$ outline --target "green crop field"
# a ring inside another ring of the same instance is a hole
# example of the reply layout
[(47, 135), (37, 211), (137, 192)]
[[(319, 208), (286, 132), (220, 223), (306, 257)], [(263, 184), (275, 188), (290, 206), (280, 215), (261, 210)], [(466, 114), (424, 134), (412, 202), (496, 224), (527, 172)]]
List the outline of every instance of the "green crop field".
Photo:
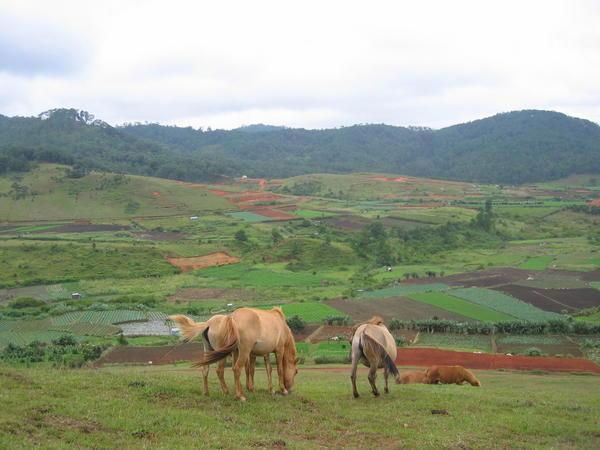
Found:
[(497, 311), (522, 320), (535, 321), (554, 320), (564, 318), (559, 314), (544, 311), (528, 303), (523, 302), (509, 295), (496, 291), (488, 289), (471, 287), (471, 288), (449, 290), (448, 294)]
[(405, 296), (412, 293), (423, 292), (439, 291), (447, 289), (449, 287), (442, 283), (433, 283), (429, 284), (420, 284), (422, 285), (412, 284), (401, 285), (370, 291), (362, 292), (360, 295), (361, 298), (383, 298), (401, 296)]
[[(211, 397), (203, 397), (196, 368), (190, 371), (189, 366), (60, 370), (44, 367), (27, 369), (0, 366), (0, 378), (3, 388), (3, 407), (0, 411), (0, 448), (56, 448), (74, 445), (85, 448), (282, 448), (362, 448), (369, 446), (376, 448), (513, 448), (517, 445), (526, 448), (598, 448), (600, 440), (596, 432), (597, 410), (600, 403), (600, 377), (563, 374), (535, 374), (488, 371), (475, 371), (484, 387), (413, 385), (390, 385), (391, 393), (377, 398), (370, 395), (365, 371), (359, 371), (358, 388), (362, 395), (358, 400), (352, 398), (347, 365), (340, 371), (300, 368), (293, 394), (285, 396), (267, 394), (264, 370), (256, 372), (257, 391), (244, 404), (220, 393), (215, 376), (210, 377)], [(432, 409), (445, 409), (449, 415), (433, 415)], [(226, 376), (231, 387), (231, 374), (228, 369)], [(381, 374), (376, 382), (382, 387)]]
[(227, 213), (228, 216), (248, 222), (252, 223), (257, 222), (262, 222), (272, 220), (268, 217), (260, 215), (255, 213), (244, 211), (234, 212)]
[(62, 331), (0, 331), (0, 348), (10, 344), (22, 346), (30, 344), (32, 342), (36, 341), (48, 343), (66, 334), (70, 334)]
[(292, 303), (281, 305), (286, 316), (287, 317), (298, 316), (307, 323), (317, 323), (321, 322), (326, 318), (332, 316), (344, 316), (345, 314), (338, 310), (326, 304), (313, 302), (307, 302), (303, 303)]
[(423, 292), (419, 293), (413, 293), (406, 295), (411, 299), (423, 302), (476, 320), (483, 321), (508, 321), (516, 319), (513, 316), (463, 300), (442, 292)]
[(538, 256), (536, 257), (528, 258), (526, 261), (519, 265), (519, 268), (529, 270), (543, 270), (547, 268), (553, 261), (555, 257), (549, 256)]
[(468, 335), (444, 333), (420, 333), (419, 336), (418, 341), (414, 346), (423, 347), (445, 348), (455, 350), (470, 351), (474, 351), (491, 352), (492, 349), (490, 336), (480, 335)]

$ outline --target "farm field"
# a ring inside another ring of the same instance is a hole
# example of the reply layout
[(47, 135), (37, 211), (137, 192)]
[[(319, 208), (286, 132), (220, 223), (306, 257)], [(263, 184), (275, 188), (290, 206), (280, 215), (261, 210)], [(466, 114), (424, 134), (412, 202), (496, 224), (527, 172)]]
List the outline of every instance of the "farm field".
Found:
[[(67, 371), (44, 368), (23, 369), (1, 366), (4, 407), (0, 412), (0, 447), (57, 447), (74, 444), (85, 447), (141, 448), (151, 446), (177, 448), (195, 447), (200, 442), (209, 447), (285, 447), (298, 448), (329, 447), (390, 447), (421, 448), (425, 445), (437, 448), (464, 446), (474, 448), (514, 447), (516, 441), (523, 447), (558, 447), (597, 448), (600, 442), (594, 430), (600, 399), (600, 377), (563, 374), (537, 374), (490, 371), (475, 371), (484, 386), (480, 389), (464, 386), (392, 385), (390, 394), (375, 398), (369, 395), (365, 370), (359, 371), (358, 388), (363, 396), (358, 400), (352, 399), (347, 368), (306, 368), (299, 373), (295, 392), (287, 397), (267, 395), (264, 371), (257, 370), (256, 378), (257, 392), (242, 404), (220, 393), (215, 377), (210, 377), (211, 397), (202, 396), (197, 370), (184, 365), (173, 367), (121, 367)], [(432, 409), (447, 409), (448, 415), (432, 415)], [(35, 386), (36, 397), (30, 396), (31, 386)], [(231, 385), (231, 373), (226, 371), (227, 382)], [(527, 417), (526, 427), (522, 419), (524, 413)]]
[(408, 294), (408, 297), (414, 300), (429, 304), (480, 321), (508, 321), (516, 319), (513, 316), (463, 300), (442, 292), (421, 292)]
[(321, 323), (325, 318), (335, 316), (343, 316), (343, 313), (330, 305), (323, 303), (307, 302), (305, 303), (289, 303), (281, 305), (285, 315), (288, 317), (298, 316), (307, 323)]
[(388, 324), (391, 319), (406, 319), (427, 320), (435, 317), (442, 319), (461, 321), (468, 321), (473, 319), (426, 303), (417, 301), (404, 297), (392, 297), (390, 298), (372, 298), (360, 300), (358, 299), (338, 299), (328, 300), (327, 304), (343, 312), (357, 322), (363, 322), (369, 319), (374, 315), (380, 315)]
[(447, 291), (451, 295), (463, 299), (482, 306), (490, 308), (521, 320), (534, 321), (540, 321), (560, 319), (560, 315), (548, 312), (537, 308), (528, 303), (523, 302), (515, 298), (497, 291), (487, 289), (470, 287), (472, 288), (454, 289)]
[(572, 289), (543, 289), (514, 285), (506, 285), (495, 288), (505, 293), (546, 311), (557, 312), (569, 311), (571, 312), (581, 308), (588, 308), (600, 305), (600, 291), (592, 288)]
[(464, 351), (477, 351), (490, 353), (492, 351), (491, 338), (490, 336), (480, 335), (465, 335), (445, 333), (420, 333), (417, 343), (413, 346), (420, 347), (426, 347), (443, 348)]
[(428, 292), (445, 290), (449, 287), (442, 283), (430, 283), (428, 284), (404, 284), (387, 288), (364, 292), (360, 294), (360, 298), (384, 298), (398, 296), (421, 292)]
[(581, 349), (574, 339), (565, 336), (547, 335), (541, 336), (537, 335), (529, 336), (528, 335), (514, 336), (509, 336), (496, 337), (497, 348), (499, 353), (523, 354), (532, 349), (538, 349), (542, 354), (553, 355), (559, 355), (577, 357), (581, 357), (583, 354)]

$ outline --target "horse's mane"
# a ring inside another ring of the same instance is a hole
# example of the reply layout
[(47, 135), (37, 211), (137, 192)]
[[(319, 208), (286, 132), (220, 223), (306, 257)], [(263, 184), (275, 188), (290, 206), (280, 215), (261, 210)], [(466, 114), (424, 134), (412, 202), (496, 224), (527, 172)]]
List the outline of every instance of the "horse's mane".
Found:
[(285, 316), (283, 311), (281, 307), (277, 306), (274, 306), (271, 311), (275, 312), (276, 313), (281, 316), (281, 318), (285, 320)]
[(371, 324), (378, 325), (384, 325), (384, 321), (382, 317), (378, 315), (376, 315), (374, 316), (365, 323)]

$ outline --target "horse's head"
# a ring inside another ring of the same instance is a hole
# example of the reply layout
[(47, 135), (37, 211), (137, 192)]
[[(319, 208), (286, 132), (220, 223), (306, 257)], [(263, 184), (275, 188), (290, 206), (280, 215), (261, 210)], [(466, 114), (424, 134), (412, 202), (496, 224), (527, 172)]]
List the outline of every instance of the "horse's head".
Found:
[(297, 366), (298, 364), (298, 359), (296, 356), (296, 350), (295, 343), (293, 339), (290, 334), (290, 338), (284, 349), (283, 366), (284, 384), (286, 389), (291, 392), (294, 382), (295, 377), (298, 372)]

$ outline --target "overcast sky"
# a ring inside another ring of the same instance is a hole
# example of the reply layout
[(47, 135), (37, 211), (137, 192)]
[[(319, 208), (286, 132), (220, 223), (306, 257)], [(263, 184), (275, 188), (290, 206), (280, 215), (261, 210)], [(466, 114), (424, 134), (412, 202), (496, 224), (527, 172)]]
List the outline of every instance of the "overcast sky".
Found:
[(600, 1), (506, 1), (327, 1), (129, 1), (23, 1), (0, 0), (0, 115), (34, 115), (54, 107), (73, 107), (86, 110), (112, 124), (136, 121), (148, 121), (197, 127), (232, 128), (245, 124), (262, 123), (311, 128), (333, 127), (358, 123), (379, 123), (441, 127), (516, 109), (550, 109), (600, 122)]

